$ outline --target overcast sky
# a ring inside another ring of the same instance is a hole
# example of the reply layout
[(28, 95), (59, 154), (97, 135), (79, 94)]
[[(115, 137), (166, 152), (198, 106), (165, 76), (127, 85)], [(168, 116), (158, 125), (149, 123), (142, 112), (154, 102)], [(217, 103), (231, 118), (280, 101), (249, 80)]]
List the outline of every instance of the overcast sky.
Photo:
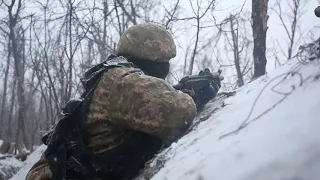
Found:
[[(276, 0), (269, 0), (269, 8), (268, 12), (269, 16), (267, 36), (267, 46), (268, 52), (267, 56), (268, 60), (267, 67), (267, 71), (270, 71), (274, 69), (274, 54), (275, 52), (284, 63), (286, 58), (282, 54), (282, 52), (287, 52), (286, 48), (288, 39), (279, 19), (274, 12), (270, 9), (274, 4)], [(241, 15), (248, 17), (248, 23), (250, 26), (251, 0), (216, 0), (217, 5), (213, 13), (208, 14), (208, 18), (214, 16), (217, 20), (219, 22), (224, 19), (232, 13), (238, 13), (242, 8)], [(174, 24), (174, 29), (178, 29), (182, 27), (188, 30), (179, 31), (175, 35), (175, 39), (178, 46), (178, 53), (176, 58), (171, 62), (174, 64), (183, 64), (187, 46), (191, 46), (191, 50), (189, 50), (189, 55), (191, 52), (195, 37), (195, 21), (182, 21), (182, 22)], [(301, 19), (301, 31), (303, 34), (302, 38), (296, 43), (294, 55), (298, 46), (311, 41), (308, 37), (308, 33), (312, 28), (313, 30), (315, 38), (320, 36), (319, 30), (313, 27), (320, 25), (320, 20), (314, 14), (314, 10), (319, 4), (318, 0), (300, 0), (303, 2), (307, 2), (305, 9), (305, 13)], [(180, 0), (180, 5), (184, 8), (182, 12), (180, 12), (183, 17), (188, 17), (192, 16), (192, 12), (190, 4), (190, 0)], [(210, 28), (201, 32), (200, 39), (202, 43), (206, 42), (211, 36), (215, 34), (214, 28)], [(200, 53), (196, 57), (197, 60), (201, 59), (205, 54), (212, 58), (212, 54), (209, 49)], [(169, 4), (174, 5), (175, 1), (169, 0), (162, 1), (162, 3), (168, 8)], [(224, 54), (221, 58), (232, 60), (232, 55)], [(252, 37), (251, 28), (249, 28), (246, 36)], [(288, 6), (283, 5), (283, 12), (288, 12)], [(200, 2), (205, 3), (208, 1), (206, 0), (199, 0)], [(281, 2), (285, 4), (288, 0), (281, 0)], [(27, 8), (29, 11), (33, 11), (33, 7)], [(192, 3), (196, 3), (197, 0), (191, 0)], [(0, 16), (5, 14), (5, 12), (0, 12)], [(211, 47), (211, 49), (220, 49), (217, 47)], [(250, 56), (249, 58), (252, 58), (252, 52), (249, 52)], [(163, 12), (163, 9), (159, 9), (159, 12)], [(222, 46), (222, 44), (218, 44), (218, 46)], [(157, 20), (157, 17), (153, 18)], [(196, 71), (192, 72), (196, 74)]]
[[(283, 52), (287, 53), (288, 38), (282, 25), (280, 20), (273, 10), (271, 10), (271, 7), (274, 7), (275, 0), (269, 0), (269, 6), (268, 13), (269, 17), (268, 26), (269, 28), (267, 32), (267, 47), (268, 55), (267, 71), (270, 71), (274, 69), (274, 57), (273, 53), (276, 53), (283, 62), (287, 59), (283, 56)], [(319, 30), (314, 27), (320, 25), (320, 19), (314, 15), (314, 10), (319, 4), (318, 0), (301, 0), (302, 3), (306, 2), (305, 9), (304, 7), (305, 12), (301, 19), (301, 32), (302, 34), (301, 38), (297, 43), (294, 49), (295, 50), (293, 54), (295, 54), (299, 45), (303, 44), (310, 41), (308, 32), (312, 29), (316, 38), (320, 36)], [(214, 16), (220, 21), (224, 19), (232, 13), (237, 13), (242, 9), (242, 14), (246, 14), (246, 16), (250, 18), (251, 8), (251, 0), (217, 0), (217, 6), (214, 12)], [(195, 32), (189, 32), (183, 36), (179, 37), (179, 41), (184, 41), (184, 45), (189, 43), (190, 39)], [(186, 9), (185, 14), (192, 14), (192, 9), (191, 11), (189, 0), (182, 0), (181, 2)], [(283, 12), (285, 13), (289, 11), (289, 7), (286, 5), (287, 0), (280, 0), (283, 5)], [(178, 58), (175, 59), (174, 62), (180, 61), (184, 54), (184, 52), (178, 52)], [(288, 18), (285, 18), (286, 23), (289, 23)], [(202, 38), (206, 38), (207, 31)], [(251, 35), (251, 32), (248, 32), (248, 35)], [(241, 7), (245, 4), (243, 8)], [(186, 49), (185, 47), (182, 49)]]

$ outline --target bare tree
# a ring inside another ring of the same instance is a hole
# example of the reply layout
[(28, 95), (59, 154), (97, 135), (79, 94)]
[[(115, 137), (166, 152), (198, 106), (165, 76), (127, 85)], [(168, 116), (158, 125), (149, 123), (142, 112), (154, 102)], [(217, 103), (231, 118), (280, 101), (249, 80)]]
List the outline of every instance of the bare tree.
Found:
[(254, 65), (254, 78), (260, 77), (266, 73), (266, 66), (267, 62), (266, 55), (266, 42), (267, 28), (268, 14), (267, 16), (268, 8), (268, 0), (252, 0), (252, 27), (253, 31), (254, 47), (253, 53)]
[[(117, 13), (117, 19), (119, 23), (118, 30), (119, 34), (122, 34), (124, 28), (119, 17), (118, 16), (117, 2), (115, 1), (114, 0), (115, 7), (111, 9), (110, 8), (107, 0), (103, 0), (102, 3), (102, 9), (95, 7), (97, 6), (95, 0), (94, 1), (93, 6), (91, 12), (90, 10), (91, 15), (90, 16), (91, 20), (85, 24), (86, 28), (90, 27), (89, 31), (88, 33), (92, 36), (88, 37), (91, 41), (91, 42), (95, 42), (96, 46), (97, 46), (100, 57), (100, 62), (105, 61), (107, 58), (107, 53), (110, 52), (114, 52), (115, 50), (113, 46), (113, 42), (112, 38), (108, 36), (108, 26), (113, 22), (110, 22), (112, 18), (110, 16), (115, 10)], [(94, 20), (94, 17), (98, 15), (98, 14), (102, 13), (102, 23), (99, 23)], [(83, 27), (85, 26), (79, 22)], [(112, 43), (108, 43), (108, 38), (110, 42)]]
[[(240, 87), (244, 85), (243, 75), (242, 74), (240, 66), (240, 53), (243, 49), (244, 47), (243, 45), (242, 49), (239, 49), (239, 34), (238, 25), (238, 21), (235, 16), (231, 15), (230, 15), (229, 19), (230, 23), (230, 31), (232, 39), (232, 44), (230, 44), (233, 50), (234, 60), (236, 70), (237, 74), (237, 82), (239, 86)], [(236, 24), (236, 28), (235, 26)]]
[(191, 1), (192, 0), (189, 0), (191, 6), (193, 11), (194, 15), (191, 19), (195, 19), (196, 21), (196, 37), (192, 54), (190, 61), (190, 63), (188, 73), (190, 76), (192, 73), (194, 64), (196, 55), (197, 53), (199, 40), (200, 30), (202, 29), (201, 24), (201, 20), (214, 5), (215, 0), (211, 0), (205, 10), (201, 13), (201, 8), (199, 0), (197, 0), (197, 9), (195, 9)]
[[(234, 89), (242, 86), (252, 78), (250, 74), (252, 67), (252, 58), (250, 58), (248, 54), (252, 51), (252, 41), (248, 29), (248, 23), (247, 13), (240, 13), (231, 14), (223, 20), (217, 26), (219, 31), (217, 36), (219, 40), (217, 42), (224, 45), (224, 51), (220, 49), (215, 50), (214, 53), (216, 60), (222, 70), (226, 71), (227, 75), (224, 81), (224, 85), (226, 89)], [(224, 55), (221, 58), (220, 51), (222, 51)]]
[(11, 92), (12, 92), (10, 100), (11, 105), (10, 103), (9, 115), (7, 125), (8, 132), (8, 136), (12, 141), (13, 137), (12, 124), (14, 113), (14, 109), (16, 98), (16, 80), (13, 80), (12, 85)]
[[(7, 59), (5, 71), (4, 80), (3, 92), (2, 99), (1, 107), (0, 118), (0, 122), (1, 130), (0, 137), (6, 139), (9, 137), (6, 137), (6, 132), (4, 124), (4, 111), (6, 106), (7, 100), (7, 94), (8, 78), (10, 67), (11, 50), (10, 45), (10, 40), (8, 40), (7, 46), (7, 50), (8, 54), (7, 55)], [(3, 32), (7, 35), (9, 34), (7, 32)]]
[[(86, 70), (96, 63), (106, 60), (108, 55), (116, 52), (117, 41), (127, 28), (135, 24), (150, 22), (162, 25), (172, 33), (178, 48), (177, 58), (182, 58), (182, 63), (172, 64), (168, 79), (172, 84), (183, 76), (191, 74), (196, 70), (208, 68), (212, 71), (222, 68), (226, 74), (224, 87), (233, 89), (243, 85), (251, 79), (253, 58), (251, 56), (252, 41), (244, 27), (243, 15), (233, 13), (217, 26), (214, 11), (216, 0), (207, 0), (185, 1), (177, 0), (166, 3), (156, 0), (63, 0), (56, 1), (44, 0), (29, 1), (17, 0), (8, 0), (0, 2), (0, 9), (6, 13), (0, 20), (0, 53), (3, 57), (2, 65), (3, 71), (0, 71), (0, 77), (3, 82), (3, 86), (0, 90), (0, 127), (1, 139), (7, 138), (11, 141), (16, 141), (17, 148), (21, 149), (25, 146), (32, 151), (32, 146), (41, 144), (40, 135), (48, 131), (61, 116), (61, 108), (71, 97), (79, 94), (83, 90), (80, 78)], [(253, 0), (252, 24), (255, 50), (254, 48), (255, 78), (265, 73), (266, 58), (265, 53), (265, 40), (267, 28), (267, 0)], [(299, 2), (299, 6), (292, 5), (290, 13), (298, 15), (289, 22), (284, 18), (284, 28), (288, 29), (290, 42), (288, 53), (292, 56), (298, 37), (299, 14), (303, 6), (302, 0), (292, 0), (289, 2)], [(35, 10), (31, 15), (26, 11), (30, 6)], [(185, 8), (192, 10), (189, 14), (183, 13)], [(182, 36), (187, 34), (189, 36), (181, 42)], [(226, 30), (221, 30), (222, 26)]]
[[(280, 20), (283, 27), (286, 33), (287, 37), (289, 41), (286, 54), (284, 54), (288, 60), (292, 58), (294, 47), (296, 43), (297, 37), (297, 32), (299, 28), (301, 22), (301, 18), (304, 14), (305, 13), (304, 9), (306, 5), (308, 2), (308, 0), (286, 0), (286, 4), (280, 4), (284, 1), (276, 0), (274, 7), (271, 8), (277, 15)], [(289, 12), (284, 12), (283, 10), (283, 6), (285, 6), (289, 7)]]
[[(17, 94), (19, 107), (18, 108), (18, 129), (16, 137), (16, 142), (18, 142), (20, 136), (22, 136), (23, 142), (25, 146), (29, 149), (30, 145), (27, 136), (25, 127), (25, 123), (26, 111), (25, 112), (26, 104), (24, 86), (24, 61), (22, 51), (24, 47), (24, 29), (18, 23), (22, 6), (22, 0), (15, 1), (17, 0), (12, 0), (10, 4), (6, 4), (9, 20), (8, 24), (9, 28), (9, 36), (11, 44), (11, 48), (14, 62), (14, 73), (17, 84)], [(15, 13), (13, 9), (16, 4)], [(19, 30), (23, 30), (20, 33)]]
[(176, 18), (177, 20), (177, 15), (178, 11), (180, 8), (179, 6), (180, 0), (177, 0), (174, 4), (173, 8), (170, 10), (168, 10), (165, 6), (164, 8), (166, 13), (163, 20), (162, 21), (165, 26), (166, 29), (171, 29), (170, 24), (172, 24), (172, 23)]
[[(51, 63), (50, 59), (56, 59), (61, 60), (57, 51), (61, 48), (53, 49), (57, 47), (51, 45), (55, 55), (58, 54), (58, 57), (54, 56), (53, 58), (49, 53), (50, 41), (48, 38), (50, 37), (49, 28), (48, 28), (50, 20), (49, 10), (50, 8), (48, 0), (44, 3), (37, 1), (40, 6), (40, 10), (43, 11), (43, 15), (44, 19), (34, 20), (35, 21), (30, 27), (30, 48), (32, 43), (32, 32), (34, 35), (34, 37), (37, 41), (37, 45), (40, 49), (35, 50), (34, 52), (30, 49), (30, 55), (32, 66), (39, 81), (40, 91), (44, 99), (45, 103), (47, 118), (47, 129), (54, 123), (55, 117), (54, 119), (55, 114), (59, 113), (60, 113), (60, 104), (65, 98), (65, 91), (64, 80), (66, 75), (65, 72), (64, 67), (60, 67), (61, 69), (57, 68), (56, 63)], [(40, 33), (36, 28), (36, 22), (39, 22), (39, 24), (43, 24), (43, 28), (41, 30), (43, 33), (43, 41), (41, 40)], [(52, 69), (58, 72), (57, 76), (60, 81), (60, 87), (56, 85)], [(46, 93), (47, 88), (49, 96), (46, 98), (47, 91)], [(60, 94), (58, 93), (58, 89), (60, 89)], [(35, 57), (31, 54), (35, 53)], [(53, 104), (49, 103), (53, 101)], [(56, 113), (53, 112), (57, 111)]]

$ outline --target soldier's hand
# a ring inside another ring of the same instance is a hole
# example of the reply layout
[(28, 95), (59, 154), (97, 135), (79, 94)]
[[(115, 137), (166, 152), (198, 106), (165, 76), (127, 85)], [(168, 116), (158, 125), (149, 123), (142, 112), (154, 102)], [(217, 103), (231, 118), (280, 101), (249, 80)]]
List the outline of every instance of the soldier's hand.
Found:
[(212, 83), (209, 83), (209, 84), (200, 88), (196, 90), (195, 91), (195, 100), (197, 107), (198, 111), (202, 110), (205, 105), (216, 96), (218, 90), (214, 86)]
[(182, 92), (187, 94), (193, 98), (195, 97), (195, 91), (192, 89), (181, 89)]
[(199, 88), (191, 89), (182, 89), (181, 91), (191, 96), (195, 103), (198, 111), (202, 110), (205, 105), (216, 96), (217, 92), (217, 90), (211, 83), (207, 85)]
[(211, 100), (215, 97), (221, 86), (221, 81), (223, 80), (223, 76), (221, 76), (221, 72), (220, 70), (217, 72), (211, 73), (209, 69), (205, 69), (204, 71), (200, 71), (198, 75), (199, 76), (192, 76), (188, 78), (180, 80), (178, 84), (173, 86), (175, 89), (180, 90), (185, 93), (191, 96), (193, 99), (197, 107), (198, 111), (202, 110), (205, 105)]

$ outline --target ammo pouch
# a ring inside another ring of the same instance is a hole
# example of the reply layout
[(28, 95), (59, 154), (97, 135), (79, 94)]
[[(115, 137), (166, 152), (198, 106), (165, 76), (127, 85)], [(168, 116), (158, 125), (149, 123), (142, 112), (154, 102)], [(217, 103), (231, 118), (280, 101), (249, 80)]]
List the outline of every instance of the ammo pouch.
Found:
[(62, 117), (57, 124), (53, 127), (51, 131), (42, 138), (42, 142), (48, 146), (44, 154), (48, 162), (52, 175), (52, 180), (75, 179), (97, 180), (99, 179), (96, 175), (92, 162), (93, 154), (87, 149), (87, 145), (89, 142), (89, 137), (83, 127), (85, 116), (87, 110), (94, 90), (104, 72), (112, 68), (119, 67), (133, 67), (133, 64), (128, 62), (124, 57), (118, 57), (114, 55), (110, 55), (107, 60), (95, 66), (86, 72), (81, 80), (82, 83), (85, 90), (80, 99), (71, 99), (63, 109)]

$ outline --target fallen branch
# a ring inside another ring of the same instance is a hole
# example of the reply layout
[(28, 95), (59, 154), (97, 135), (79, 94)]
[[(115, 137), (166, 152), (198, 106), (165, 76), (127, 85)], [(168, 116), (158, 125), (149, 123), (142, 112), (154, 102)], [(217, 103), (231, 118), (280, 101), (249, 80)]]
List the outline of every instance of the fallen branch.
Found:
[(0, 159), (1, 160), (12, 157), (12, 155), (8, 155), (4, 156), (1, 156)]
[(16, 155), (9, 155), (1, 156), (0, 159), (1, 160), (8, 158), (15, 158), (23, 162), (24, 161), (25, 161), (30, 154), (30, 152), (22, 152)]

